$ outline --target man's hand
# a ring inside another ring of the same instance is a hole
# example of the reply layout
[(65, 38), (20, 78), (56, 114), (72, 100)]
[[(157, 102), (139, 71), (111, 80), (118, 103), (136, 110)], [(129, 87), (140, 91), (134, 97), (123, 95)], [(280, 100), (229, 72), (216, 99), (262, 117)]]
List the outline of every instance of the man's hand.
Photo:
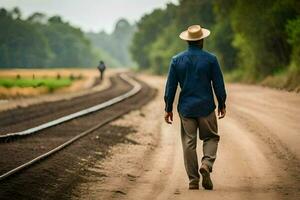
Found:
[(226, 108), (221, 108), (223, 109), (218, 109), (218, 119), (221, 119), (225, 117), (226, 113)]
[(172, 124), (173, 120), (173, 112), (165, 112), (165, 122), (169, 124)]

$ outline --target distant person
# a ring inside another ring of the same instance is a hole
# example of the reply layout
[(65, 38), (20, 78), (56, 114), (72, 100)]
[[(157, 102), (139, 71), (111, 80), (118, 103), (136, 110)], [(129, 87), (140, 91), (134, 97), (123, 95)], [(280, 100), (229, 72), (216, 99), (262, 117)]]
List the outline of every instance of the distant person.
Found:
[(100, 80), (103, 80), (104, 74), (104, 70), (105, 72), (106, 67), (105, 63), (101, 60), (99, 63), (98, 67), (97, 67), (100, 73)]
[[(166, 85), (164, 101), (166, 105), (165, 110), (165, 120), (169, 125), (173, 120), (173, 116), (172, 107), (178, 83), (179, 83), (181, 90), (178, 103), (178, 110), (181, 122), (181, 135), (185, 168), (189, 179), (189, 189), (199, 189), (200, 173), (202, 176), (202, 186), (208, 190), (213, 190), (213, 185), (210, 176), (216, 156), (219, 139), (215, 109), (216, 107), (214, 102), (213, 89), (216, 95), (218, 103), (218, 113), (219, 119), (224, 118), (226, 113), (226, 105), (225, 107), (226, 93), (222, 73), (219, 65), (216, 56), (203, 50), (203, 40), (211, 34), (209, 30), (202, 28), (198, 25), (189, 26), (186, 31), (182, 32), (179, 37), (183, 40), (187, 41), (188, 45), (188, 49), (180, 53), (172, 58), (170, 65), (168, 77)], [(197, 131), (199, 131), (199, 137), (203, 142), (203, 156), (201, 160), (201, 166), (199, 170), (196, 148), (197, 142)]]

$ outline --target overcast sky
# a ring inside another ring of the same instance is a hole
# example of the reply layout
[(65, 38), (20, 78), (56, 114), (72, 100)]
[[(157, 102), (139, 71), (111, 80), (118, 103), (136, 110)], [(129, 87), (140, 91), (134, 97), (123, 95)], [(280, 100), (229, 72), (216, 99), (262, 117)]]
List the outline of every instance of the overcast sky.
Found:
[(80, 27), (86, 31), (99, 31), (104, 29), (109, 32), (113, 30), (115, 22), (119, 19), (123, 17), (127, 19), (131, 22), (134, 22), (141, 18), (145, 13), (149, 13), (155, 8), (162, 8), (169, 2), (177, 3), (179, 0), (0, 0), (0, 7), (4, 7), (10, 9), (17, 6), (21, 9), (23, 15), (27, 16), (34, 12), (42, 12), (48, 15), (59, 15), (72, 24)]

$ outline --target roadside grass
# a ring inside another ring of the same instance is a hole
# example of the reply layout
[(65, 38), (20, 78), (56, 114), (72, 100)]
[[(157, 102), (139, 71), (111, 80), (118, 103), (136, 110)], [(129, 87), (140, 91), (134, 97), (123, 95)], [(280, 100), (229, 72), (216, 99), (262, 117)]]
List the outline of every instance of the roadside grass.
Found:
[(292, 70), (289, 69), (277, 71), (273, 73), (273, 74), (266, 77), (261, 78), (255, 77), (247, 76), (246, 72), (243, 71), (239, 69), (230, 72), (226, 72), (224, 75), (225, 80), (228, 82), (235, 82), (252, 84), (256, 84), (265, 86), (273, 88), (282, 89), (289, 91), (300, 92), (300, 71)]
[(230, 82), (242, 82), (243, 72), (243, 71), (239, 69), (235, 69), (237, 70), (234, 70), (230, 72), (226, 72), (224, 73), (224, 77), (225, 81)]
[(283, 73), (279, 73), (272, 76), (269, 76), (264, 79), (261, 83), (261, 85), (280, 89), (284, 89), (288, 91), (293, 91), (299, 93), (300, 91), (300, 72), (296, 71), (292, 71), (290, 70)]
[(59, 88), (66, 87), (71, 85), (73, 81), (72, 79), (68, 77), (52, 78), (23, 78), (18, 77), (14, 78), (0, 78), (0, 86), (7, 88), (18, 87), (24, 88), (29, 87), (35, 87), (33, 88), (41, 87), (45, 87), (47, 88), (49, 92), (51, 92)]

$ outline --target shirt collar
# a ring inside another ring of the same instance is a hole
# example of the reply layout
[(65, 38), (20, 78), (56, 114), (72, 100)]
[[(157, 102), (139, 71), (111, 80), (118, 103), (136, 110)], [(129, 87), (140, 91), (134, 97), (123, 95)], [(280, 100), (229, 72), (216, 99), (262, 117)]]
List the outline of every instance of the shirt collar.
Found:
[(202, 48), (198, 47), (200, 46), (194, 45), (189, 44), (188, 46), (188, 50), (202, 50)]

